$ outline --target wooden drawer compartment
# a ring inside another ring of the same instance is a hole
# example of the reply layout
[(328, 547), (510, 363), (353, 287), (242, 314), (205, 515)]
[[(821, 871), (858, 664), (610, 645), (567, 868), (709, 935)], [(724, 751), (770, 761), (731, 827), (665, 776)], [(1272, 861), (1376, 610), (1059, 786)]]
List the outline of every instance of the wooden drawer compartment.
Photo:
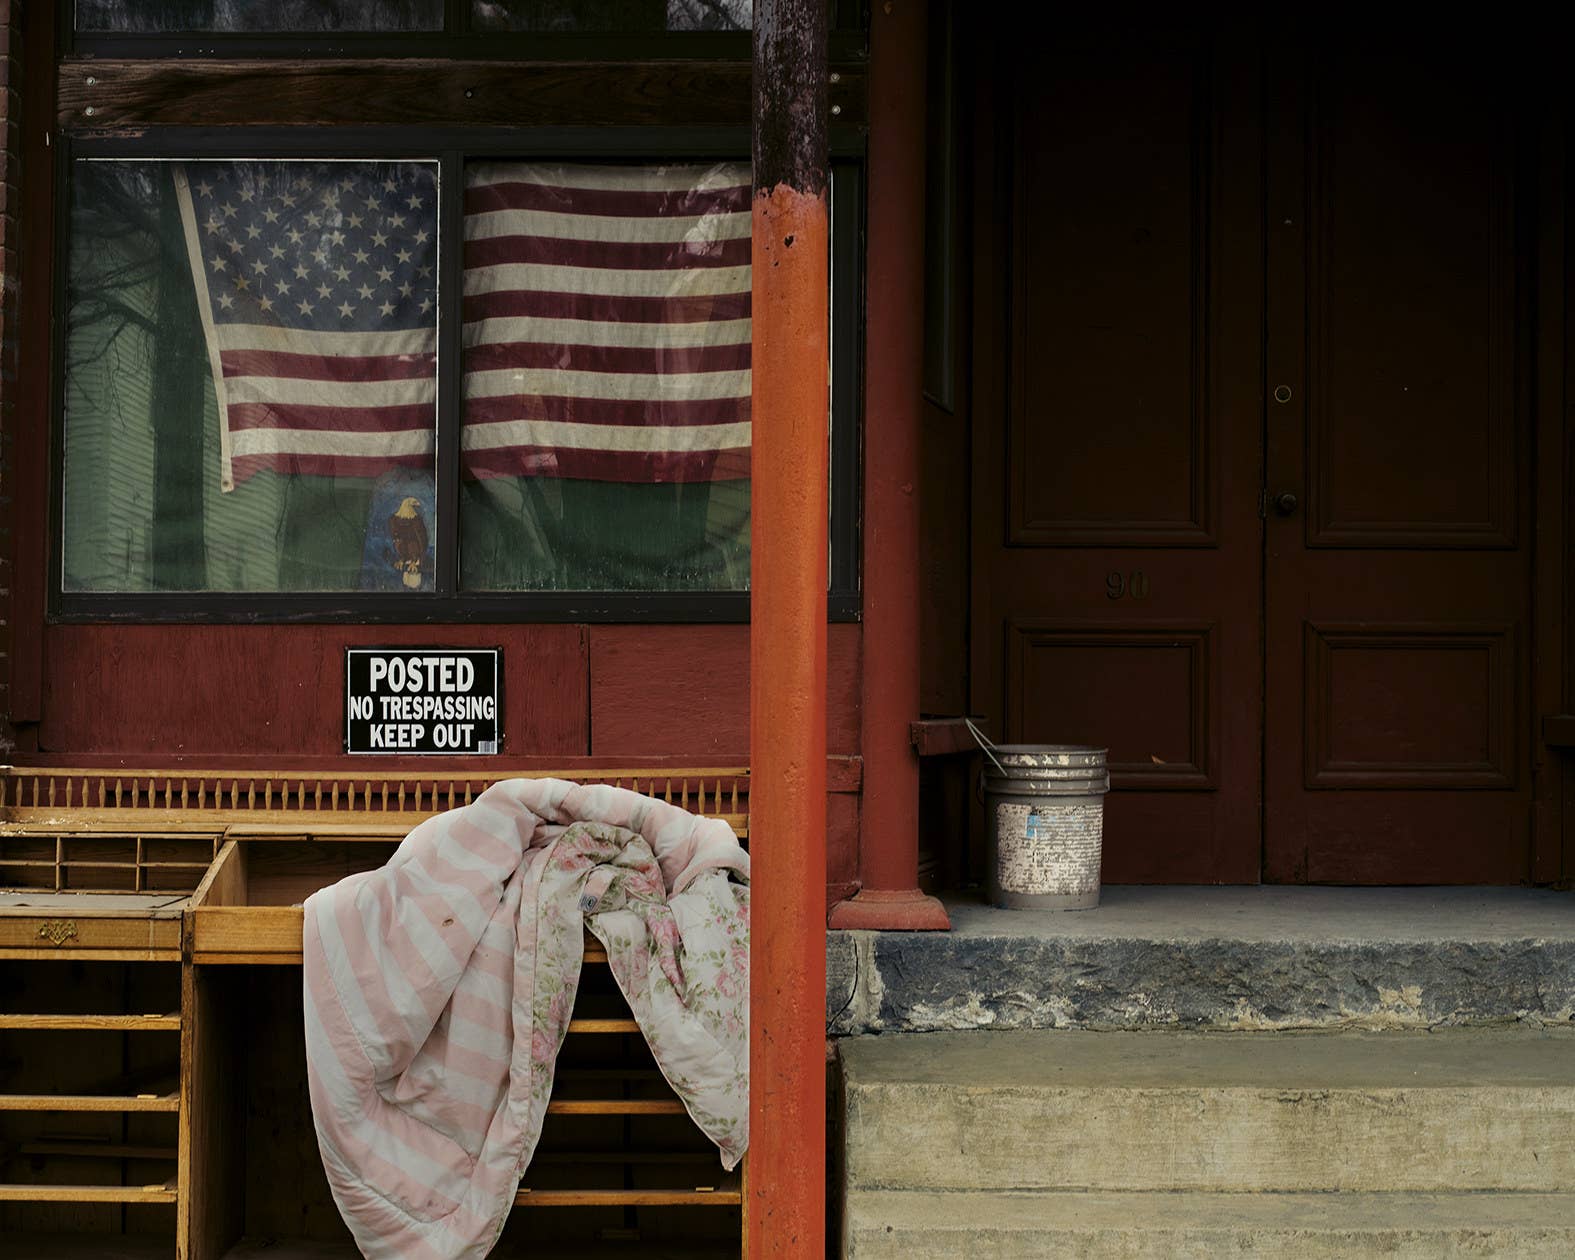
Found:
[(385, 830), (343, 830), (327, 833), (241, 836), (226, 840), (191, 901), (189, 948), (192, 963), (207, 965), (242, 964), (299, 964), (301, 960), (304, 900), (313, 893), (351, 874), (383, 866), (400, 840)]
[(97, 894), (0, 891), (0, 959), (79, 956), (87, 959), (137, 961), (180, 961), (182, 913), (188, 901), (185, 895), (157, 894)]

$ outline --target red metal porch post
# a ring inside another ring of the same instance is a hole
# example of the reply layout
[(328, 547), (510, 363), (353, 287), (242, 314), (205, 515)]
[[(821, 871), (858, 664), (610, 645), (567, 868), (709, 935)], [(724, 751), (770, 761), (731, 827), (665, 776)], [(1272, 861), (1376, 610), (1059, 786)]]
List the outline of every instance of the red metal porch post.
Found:
[(752, 838), (751, 1087), (747, 1244), (749, 1257), (820, 1257), (825, 1247), (825, 1131), (824, 1098), (826, 801), (826, 652), (829, 294), (827, 187), (826, 0), (756, 0), (754, 7), (753, 130), (752, 416), (751, 833)]
[(910, 724), (920, 716), (919, 442), (923, 402), (926, 0), (892, 0), (872, 5), (869, 118), (867, 293), (870, 316), (866, 355), (864, 498), (862, 755), (864, 764), (858, 894), (832, 908), (830, 927), (858, 929), (948, 929), (949, 921), (942, 904), (918, 891), (919, 763), (910, 739)]

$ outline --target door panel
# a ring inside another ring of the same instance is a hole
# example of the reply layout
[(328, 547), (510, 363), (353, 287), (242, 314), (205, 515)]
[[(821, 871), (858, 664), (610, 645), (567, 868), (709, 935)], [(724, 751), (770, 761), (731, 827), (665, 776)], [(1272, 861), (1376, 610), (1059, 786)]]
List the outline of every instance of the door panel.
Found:
[(1113, 791), (1106, 808), (1105, 879), (1116, 881), (1255, 881), (1259, 872), (1261, 533), (1260, 517), (1261, 171), (1252, 58), (1226, 52), (1209, 32), (1095, 26), (1096, 19), (985, 66), (980, 82), (1007, 85), (998, 101), (987, 91), (978, 114), (981, 143), (1009, 137), (985, 169), (1006, 173), (1006, 188), (979, 180), (975, 282), (974, 612), (972, 702), (1010, 742), (1081, 742), (1109, 747)]
[(1527, 341), (1515, 238), (1515, 137), (1502, 92), (1475, 51), (1373, 41), (1329, 48), (1300, 64), (1288, 48), (1268, 151), (1271, 224), (1267, 348), (1272, 393), (1267, 412), (1266, 644), (1266, 878), (1285, 881), (1414, 883), (1513, 882), (1528, 874), (1530, 818), (1525, 642), (1530, 611), (1530, 552), (1525, 495), (1529, 412), (1515, 385)]
[(1209, 171), (1208, 48), (1202, 43), (1124, 46), (1115, 41), (1065, 41), (1034, 60), (1017, 98), (1016, 134), (1032, 140), (1016, 152), (1009, 449), (1009, 544), (1082, 546), (1201, 545), (1211, 543), (1206, 353)]
[(1513, 140), (1503, 101), (1468, 90), (1482, 75), (1471, 67), (1407, 64), (1402, 50), (1368, 47), (1325, 60), (1313, 87), (1308, 306), (1310, 501), (1316, 508), (1305, 537), (1309, 547), (1515, 547), (1516, 533), (1514, 240), (1511, 195)]
[(1053, 721), (1082, 732), (1078, 741), (1108, 748), (1107, 763), (1112, 773), (1126, 788), (1217, 788), (1218, 728), (1211, 677), (1219, 672), (1212, 644), (1214, 623), (1155, 626), (1116, 623), (1073, 625), (1051, 621), (1017, 620), (1008, 625), (1007, 728), (1014, 742), (1033, 742), (1021, 732), (1048, 729)]

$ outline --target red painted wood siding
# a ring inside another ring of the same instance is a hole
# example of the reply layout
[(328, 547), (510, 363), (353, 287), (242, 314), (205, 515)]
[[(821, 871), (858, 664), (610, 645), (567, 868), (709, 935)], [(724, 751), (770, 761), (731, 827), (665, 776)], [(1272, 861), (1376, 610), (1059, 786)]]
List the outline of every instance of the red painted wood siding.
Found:
[[(178, 760), (197, 765), (252, 765), (322, 769), (351, 764), (380, 770), (498, 768), (496, 759), (347, 758), (343, 754), (343, 648), (358, 644), (504, 647), (505, 762), (516, 759), (534, 769), (589, 758), (598, 763), (743, 765), (749, 758), (749, 626), (448, 625), (444, 626), (174, 626), (56, 625), (45, 628), (39, 750), (26, 761), (154, 766)], [(827, 754), (840, 761), (828, 781), (828, 896), (834, 900), (854, 887), (858, 862), (861, 626), (829, 626)]]
[[(713, 758), (727, 754), (746, 760), (749, 747), (749, 626), (592, 626), (587, 629), (590, 646), (591, 753), (599, 757), (638, 754), (693, 754)], [(857, 755), (860, 735), (860, 626), (836, 625), (828, 627), (827, 754)], [(651, 721), (653, 711), (663, 719)]]
[(114, 754), (146, 760), (173, 756), (248, 755), (279, 760), (336, 756), (342, 752), (344, 647), (349, 644), (504, 646), (505, 748), (510, 755), (582, 755), (589, 749), (585, 630), (577, 626), (445, 626), (440, 628), (369, 626), (70, 626), (48, 628), (40, 752), (65, 765), (74, 754)]

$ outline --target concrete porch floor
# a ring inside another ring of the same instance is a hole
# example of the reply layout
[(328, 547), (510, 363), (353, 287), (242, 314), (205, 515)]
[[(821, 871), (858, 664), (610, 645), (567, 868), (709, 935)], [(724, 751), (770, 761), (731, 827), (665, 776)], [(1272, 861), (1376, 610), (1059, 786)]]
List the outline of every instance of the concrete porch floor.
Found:
[(1501, 888), (1159, 887), (1105, 887), (1099, 909), (1082, 912), (1005, 911), (968, 901), (948, 901), (954, 929), (948, 933), (829, 932), (827, 1016), (829, 1035), (995, 1028), (1410, 1028), (1515, 1022), (1575, 1026), (1575, 893)]

